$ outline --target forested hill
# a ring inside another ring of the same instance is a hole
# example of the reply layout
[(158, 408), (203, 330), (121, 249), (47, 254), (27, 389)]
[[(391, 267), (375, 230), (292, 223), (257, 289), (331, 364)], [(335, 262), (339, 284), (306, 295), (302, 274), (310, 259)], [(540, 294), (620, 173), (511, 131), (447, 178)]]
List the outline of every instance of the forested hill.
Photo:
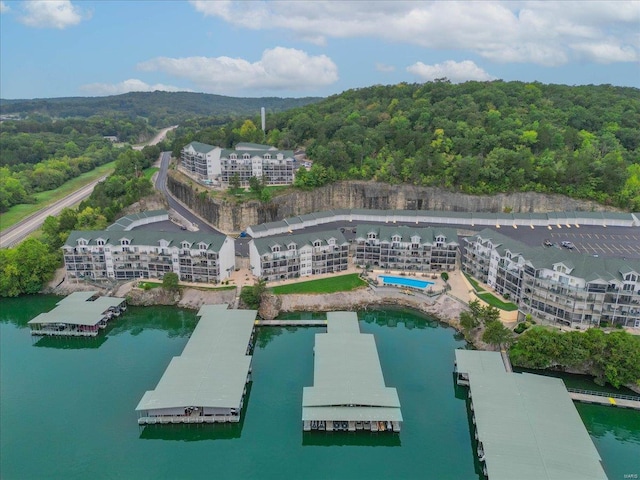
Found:
[(424, 84), (401, 84), (393, 86), (377, 86), (347, 91), (314, 104), (268, 117), (268, 140), (281, 146), (306, 146), (308, 156), (316, 163), (311, 171), (298, 176), (297, 186), (312, 187), (340, 178), (371, 179), (387, 182), (440, 186), (469, 193), (482, 194), (519, 191), (555, 192), (640, 211), (640, 89), (608, 86), (570, 86), (515, 82), (471, 82), (455, 85), (443, 80)]
[(178, 123), (185, 119), (202, 116), (230, 117), (259, 115), (261, 107), (265, 107), (266, 111), (271, 113), (302, 106), (321, 100), (317, 97), (293, 98), (266, 97), (260, 98), (241, 98), (201, 93), (157, 91), (153, 92), (134, 92), (120, 95), (100, 97), (73, 97), (24, 100), (12, 100), (0, 99), (0, 113), (4, 115), (17, 114), (23, 116), (37, 114), (53, 118), (84, 117), (96, 116), (145, 117), (151, 125), (160, 127)]

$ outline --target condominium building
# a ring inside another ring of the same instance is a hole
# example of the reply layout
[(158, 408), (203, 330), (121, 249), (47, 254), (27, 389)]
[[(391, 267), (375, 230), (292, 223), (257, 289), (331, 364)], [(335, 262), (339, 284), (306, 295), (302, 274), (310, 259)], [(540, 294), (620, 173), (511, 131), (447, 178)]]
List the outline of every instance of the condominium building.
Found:
[(620, 258), (602, 258), (551, 247), (530, 247), (492, 230), (487, 229), (467, 239), (462, 261), (463, 271), (495, 288), (497, 292), (517, 303), (521, 316), (529, 314), (536, 319), (569, 326), (587, 327), (605, 324), (640, 327), (640, 261)]
[(182, 165), (187, 171), (192, 173), (204, 180), (219, 182), (223, 185), (227, 185), (235, 175), (241, 186), (248, 186), (250, 177), (262, 178), (269, 185), (289, 184), (293, 183), (298, 164), (293, 155), (293, 151), (281, 150), (271, 146), (251, 143), (238, 143), (234, 149), (226, 149), (197, 142), (192, 142), (182, 149), (181, 155)]
[(269, 281), (281, 280), (327, 273), (334, 273), (346, 270), (348, 266), (349, 244), (338, 230), (295, 235), (291, 235), (254, 239), (250, 241), (249, 245), (251, 268), (254, 275)]
[(455, 268), (459, 255), (457, 234), (455, 229), (447, 228), (416, 228), (405, 226), (367, 225), (359, 225), (356, 231), (354, 264), (363, 267), (368, 265), (386, 269), (426, 271), (451, 270)]
[(235, 267), (235, 248), (233, 239), (222, 234), (209, 234), (186, 232), (168, 232), (141, 230), (124, 231), (120, 230), (106, 230), (104, 231), (73, 231), (63, 247), (66, 275), (68, 279), (80, 279), (84, 278), (96, 280), (161, 279), (168, 272), (175, 272), (182, 281), (209, 283), (220, 282), (228, 278)]

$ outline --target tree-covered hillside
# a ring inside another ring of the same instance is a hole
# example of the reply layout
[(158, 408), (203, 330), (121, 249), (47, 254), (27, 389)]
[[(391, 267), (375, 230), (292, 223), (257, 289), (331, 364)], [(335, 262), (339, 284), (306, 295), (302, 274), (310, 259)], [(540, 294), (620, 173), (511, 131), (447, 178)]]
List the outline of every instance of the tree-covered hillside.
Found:
[(129, 118), (144, 117), (152, 126), (161, 127), (179, 123), (184, 120), (199, 116), (215, 116), (230, 121), (235, 117), (259, 114), (261, 106), (269, 112), (277, 112), (319, 101), (318, 97), (294, 98), (282, 98), (274, 97), (250, 98), (230, 97), (203, 93), (154, 91), (156, 92), (134, 92), (120, 95), (100, 97), (77, 97), (19, 100), (0, 99), (0, 115), (20, 115), (24, 117), (35, 114), (56, 118), (102, 116), (125, 116)]
[[(266, 140), (283, 148), (306, 146), (308, 157), (316, 163), (311, 171), (298, 176), (297, 186), (316, 186), (336, 178), (355, 179), (373, 179), (386, 182), (438, 186), (475, 194), (521, 191), (549, 192), (590, 199), (628, 209), (640, 210), (640, 89), (608, 86), (570, 86), (515, 82), (470, 82), (454, 85), (444, 80), (423, 84), (378, 86), (348, 91), (311, 105), (268, 116)], [(242, 140), (240, 122), (223, 128), (216, 136), (210, 131), (208, 138)]]

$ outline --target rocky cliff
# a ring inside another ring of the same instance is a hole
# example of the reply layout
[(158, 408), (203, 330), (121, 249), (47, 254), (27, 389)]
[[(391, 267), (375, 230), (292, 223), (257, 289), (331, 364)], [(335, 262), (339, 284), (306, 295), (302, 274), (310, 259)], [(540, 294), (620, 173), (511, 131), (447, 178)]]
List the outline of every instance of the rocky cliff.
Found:
[(531, 192), (477, 196), (459, 193), (433, 187), (420, 187), (409, 185), (391, 185), (377, 182), (351, 181), (338, 182), (310, 191), (296, 191), (276, 197), (267, 205), (254, 201), (236, 204), (212, 198), (194, 191), (189, 185), (174, 177), (168, 176), (168, 187), (173, 194), (215, 227), (226, 232), (237, 232), (245, 229), (250, 225), (281, 220), (285, 218), (318, 211), (351, 208), (405, 210), (431, 210), (465, 212), (487, 212), (542, 213), (554, 211), (603, 211), (612, 209), (591, 201), (579, 200), (560, 195), (548, 195)]

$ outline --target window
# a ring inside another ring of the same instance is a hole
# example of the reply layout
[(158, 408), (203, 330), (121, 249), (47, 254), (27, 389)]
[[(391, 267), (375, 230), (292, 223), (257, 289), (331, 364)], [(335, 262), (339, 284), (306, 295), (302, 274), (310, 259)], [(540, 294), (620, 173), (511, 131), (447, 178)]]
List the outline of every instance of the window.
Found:
[(130, 240), (126, 239), (121, 239), (121, 245), (124, 246), (128, 245), (130, 244)]
[(290, 250), (295, 251), (296, 249), (296, 245), (294, 244), (289, 244), (288, 246), (288, 250)]
[(370, 239), (376, 239), (377, 236), (376, 233), (372, 232), (369, 232), (367, 238)]
[(77, 244), (80, 246), (86, 246), (87, 244), (87, 240), (83, 239), (78, 239)]
[(199, 245), (199, 249), (202, 250), (206, 250), (207, 248), (207, 244), (203, 243), (200, 243)]
[(313, 246), (316, 247), (320, 247), (322, 243), (320, 240), (316, 240), (313, 242)]
[(97, 245), (99, 246), (103, 246), (105, 245), (105, 241), (102, 239), (98, 239), (96, 242)]
[(276, 245), (272, 247), (272, 252), (280, 252), (280, 246), (278, 245)]

